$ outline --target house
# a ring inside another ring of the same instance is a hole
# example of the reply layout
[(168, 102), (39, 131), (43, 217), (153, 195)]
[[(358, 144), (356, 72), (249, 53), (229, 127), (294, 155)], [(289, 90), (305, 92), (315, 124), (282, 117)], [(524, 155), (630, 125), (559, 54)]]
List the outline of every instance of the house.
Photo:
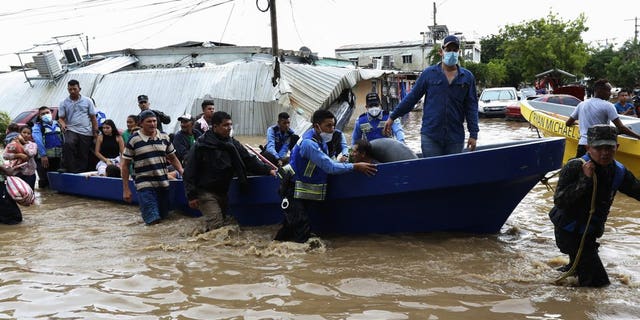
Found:
[[(81, 94), (92, 97), (96, 102), (96, 107), (123, 128), (128, 115), (139, 113), (136, 97), (141, 94), (148, 95), (152, 108), (157, 109), (171, 116), (172, 122), (164, 128), (171, 133), (179, 128), (178, 117), (186, 113), (197, 115), (201, 112), (200, 103), (205, 99), (213, 99), (217, 110), (225, 111), (233, 115), (235, 135), (264, 135), (268, 127), (274, 123), (279, 112), (286, 111), (292, 115), (292, 128), (298, 132), (309, 129), (312, 112), (320, 108), (329, 108), (337, 115), (340, 129), (350, 119), (356, 101), (351, 90), (360, 82), (381, 78), (386, 72), (379, 70), (366, 70), (354, 67), (347, 62), (348, 68), (310, 64), (316, 57), (296, 55), (296, 51), (282, 51), (279, 62), (280, 76), (275, 87), (273, 83), (275, 63), (267, 48), (187, 42), (183, 44), (154, 49), (131, 49), (87, 55), (70, 64), (62, 49), (58, 53), (55, 49), (26, 53), (25, 59), (46, 55), (33, 69), (25, 64), (21, 70), (0, 74), (0, 111), (7, 111), (12, 118), (21, 112), (44, 105), (55, 106), (67, 96), (67, 82), (72, 79), (79, 80), (82, 89)], [(335, 65), (338, 61), (331, 61), (327, 63)]]

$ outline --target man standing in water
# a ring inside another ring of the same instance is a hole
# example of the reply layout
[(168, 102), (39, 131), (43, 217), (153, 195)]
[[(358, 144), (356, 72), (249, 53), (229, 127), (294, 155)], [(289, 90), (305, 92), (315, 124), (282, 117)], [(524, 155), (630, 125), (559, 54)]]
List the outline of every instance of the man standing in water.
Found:
[(392, 112), (384, 127), (384, 135), (390, 135), (394, 120), (404, 115), (412, 110), (417, 102), (424, 96), (425, 100), (423, 111), (421, 131), (421, 141), (422, 157), (428, 157), (459, 153), (463, 151), (465, 135), (463, 123), (466, 119), (469, 135), (467, 147), (471, 151), (475, 150), (479, 131), (478, 122), (478, 105), (475, 78), (470, 71), (458, 65), (458, 58), (460, 50), (460, 41), (456, 36), (450, 35), (444, 39), (443, 44), (439, 52), (442, 57), (442, 61), (425, 69), (421, 74), (410, 93), (400, 102)]
[(219, 111), (212, 114), (212, 127), (204, 133), (190, 150), (187, 157), (189, 160), (186, 164), (185, 173), (183, 177), (186, 194), (191, 208), (201, 210), (205, 220), (203, 228), (205, 232), (216, 229), (224, 225), (228, 207), (228, 198), (227, 194), (233, 177), (236, 176), (241, 186), (246, 186), (248, 172), (264, 175), (270, 174), (275, 176), (276, 170), (263, 163), (255, 156), (250, 154), (240, 142), (231, 137), (232, 123), (231, 117), (227, 112)]
[(332, 139), (335, 128), (335, 117), (329, 110), (316, 110), (312, 117), (312, 128), (305, 132), (301, 138), (302, 142), (294, 147), (291, 153), (290, 164), (294, 175), (288, 180), (283, 179), (285, 184), (291, 184), (286, 193), (292, 200), (289, 208), (285, 210), (285, 219), (281, 228), (276, 235), (275, 240), (282, 241), (292, 241), (304, 244), (309, 238), (311, 233), (308, 214), (310, 210), (315, 210), (319, 203), (325, 199), (328, 174), (341, 174), (352, 171), (357, 171), (369, 175), (373, 175), (377, 172), (376, 165), (364, 162), (352, 163), (345, 163), (334, 161), (328, 156), (328, 148), (327, 143)]
[(169, 207), (169, 179), (167, 175), (167, 159), (179, 173), (183, 175), (183, 168), (175, 153), (174, 147), (171, 143), (167, 134), (157, 129), (157, 120), (154, 112), (150, 110), (141, 111), (139, 116), (141, 129), (135, 132), (126, 144), (121, 163), (121, 172), (123, 184), (123, 199), (127, 202), (131, 202), (132, 193), (129, 188), (129, 167), (132, 161), (135, 173), (135, 185), (142, 218), (147, 225), (158, 223), (162, 219), (168, 217)]
[(81, 89), (78, 80), (69, 80), (67, 89), (69, 93), (68, 97), (60, 103), (59, 112), (59, 123), (64, 135), (64, 140), (62, 154), (63, 168), (70, 172), (75, 173), (87, 171), (93, 139), (98, 135), (98, 126), (96, 116), (96, 110), (92, 100), (80, 94)]
[[(561, 252), (569, 255), (570, 263), (558, 270), (563, 271), (568, 271), (575, 265), (574, 271), (580, 286), (593, 287), (602, 287), (610, 283), (607, 273), (598, 254), (599, 243), (595, 241), (603, 235), (605, 224), (615, 195), (617, 190), (640, 201), (640, 183), (631, 172), (614, 159), (617, 147), (617, 129), (608, 125), (597, 125), (588, 129), (587, 136), (587, 154), (581, 157), (570, 160), (561, 170), (556, 191), (554, 195), (554, 206), (549, 214), (550, 218), (554, 225), (556, 243)], [(581, 256), (577, 254), (582, 247)]]

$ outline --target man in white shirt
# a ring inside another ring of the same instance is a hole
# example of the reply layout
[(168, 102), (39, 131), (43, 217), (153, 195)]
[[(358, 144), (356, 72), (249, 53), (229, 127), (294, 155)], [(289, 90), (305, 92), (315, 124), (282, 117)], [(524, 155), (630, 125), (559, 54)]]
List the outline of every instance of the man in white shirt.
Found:
[(589, 128), (595, 125), (602, 124), (609, 125), (609, 121), (613, 123), (621, 134), (626, 134), (640, 140), (640, 135), (639, 135), (625, 126), (621, 121), (614, 105), (608, 101), (612, 87), (608, 80), (604, 79), (600, 79), (595, 82), (594, 87), (594, 97), (580, 103), (573, 112), (570, 117), (566, 122), (566, 126), (572, 126), (579, 119), (580, 138), (578, 142), (578, 147), (576, 157), (580, 157), (586, 153), (587, 137), (587, 132)]

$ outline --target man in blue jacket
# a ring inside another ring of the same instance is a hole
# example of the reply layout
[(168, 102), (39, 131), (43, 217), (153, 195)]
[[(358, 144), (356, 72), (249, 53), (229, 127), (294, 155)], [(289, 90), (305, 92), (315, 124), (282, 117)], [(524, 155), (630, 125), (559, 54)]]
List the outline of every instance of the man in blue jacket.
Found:
[(416, 103), (424, 96), (425, 100), (423, 111), (421, 131), (421, 146), (423, 157), (429, 157), (463, 152), (465, 136), (464, 125), (465, 120), (469, 134), (467, 146), (470, 151), (475, 150), (479, 131), (478, 122), (478, 106), (476, 85), (474, 75), (468, 70), (458, 65), (458, 58), (460, 50), (460, 42), (457, 37), (450, 35), (444, 39), (442, 47), (439, 52), (442, 57), (442, 61), (425, 69), (421, 74), (411, 91), (394, 109), (385, 124), (385, 133), (389, 134), (394, 120), (411, 111)]
[(267, 135), (267, 142), (261, 154), (270, 161), (278, 166), (281, 166), (288, 163), (289, 159), (288, 154), (289, 152), (297, 142), (299, 138), (290, 127), (290, 115), (285, 112), (281, 112), (278, 116), (277, 124), (268, 128), (266, 135)]
[[(387, 137), (383, 132), (385, 123), (389, 118), (389, 113), (381, 109), (379, 96), (376, 92), (367, 93), (366, 100), (366, 106), (367, 112), (360, 115), (356, 120), (352, 136), (352, 143), (362, 139), (370, 142), (376, 139)], [(391, 127), (394, 137), (400, 142), (404, 143), (405, 135), (399, 120), (393, 122)]]
[(292, 199), (290, 206), (285, 211), (285, 221), (274, 239), (280, 241), (292, 241), (302, 243), (306, 242), (310, 236), (310, 229), (308, 211), (316, 207), (320, 201), (325, 199), (327, 184), (327, 178), (329, 174), (342, 174), (353, 170), (369, 175), (374, 175), (377, 171), (376, 166), (370, 163), (360, 162), (351, 164), (334, 161), (328, 156), (328, 149), (327, 142), (331, 141), (335, 127), (335, 117), (329, 110), (317, 110), (312, 117), (312, 123), (313, 127), (303, 134), (301, 143), (295, 146), (291, 153), (290, 165), (293, 172), (291, 180), (292, 187), (286, 196)]

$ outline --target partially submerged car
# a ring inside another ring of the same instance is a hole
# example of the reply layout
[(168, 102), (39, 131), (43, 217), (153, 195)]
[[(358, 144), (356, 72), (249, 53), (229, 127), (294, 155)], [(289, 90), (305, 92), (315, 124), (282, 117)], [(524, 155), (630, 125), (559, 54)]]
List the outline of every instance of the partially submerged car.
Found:
[(518, 99), (517, 90), (513, 87), (497, 87), (495, 88), (488, 88), (483, 90), (479, 98), (478, 107), (479, 115), (484, 116), (495, 116), (504, 117), (505, 115), (507, 106), (518, 103)]
[[(574, 96), (567, 94), (546, 94), (542, 95), (538, 95), (532, 96), (527, 97), (527, 100), (539, 101), (552, 103), (572, 106), (576, 106), (582, 101)], [(506, 119), (509, 120), (525, 121), (521, 114), (520, 107), (520, 101), (508, 106), (505, 115)]]

